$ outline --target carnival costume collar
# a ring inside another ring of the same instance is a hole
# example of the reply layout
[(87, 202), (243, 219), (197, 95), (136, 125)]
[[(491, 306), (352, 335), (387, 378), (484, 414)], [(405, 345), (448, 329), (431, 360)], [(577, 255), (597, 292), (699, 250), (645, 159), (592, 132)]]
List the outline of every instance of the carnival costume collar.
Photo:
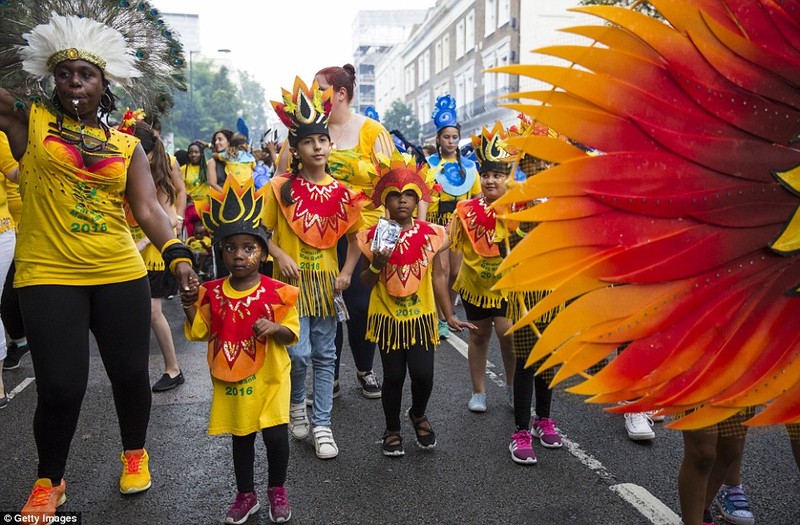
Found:
[(435, 179), (441, 186), (443, 192), (453, 196), (467, 194), (474, 184), (477, 170), (475, 162), (470, 159), (464, 157), (460, 157), (461, 167), (465, 170), (463, 175), (459, 168), (459, 163), (454, 160), (444, 161), (438, 154), (434, 154), (429, 159), (430, 165), (434, 167)]

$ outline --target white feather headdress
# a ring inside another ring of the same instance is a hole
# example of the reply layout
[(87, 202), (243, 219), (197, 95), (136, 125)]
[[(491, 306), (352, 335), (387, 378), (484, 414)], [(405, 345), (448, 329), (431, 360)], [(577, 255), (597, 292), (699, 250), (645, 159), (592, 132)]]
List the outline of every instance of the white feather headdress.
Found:
[(185, 90), (185, 61), (181, 44), (166, 25), (160, 13), (146, 1), (110, 0), (0, 0), (0, 17), (3, 21), (0, 33), (0, 86), (15, 95), (19, 108), (33, 102), (50, 103), (49, 93), (54, 66), (64, 60), (84, 59), (98, 66), (113, 89), (120, 88), (126, 92), (132, 103), (153, 115), (164, 112), (172, 106), (172, 90)]
[(97, 65), (111, 84), (128, 85), (131, 79), (140, 77), (142, 73), (136, 67), (135, 51), (127, 47), (127, 43), (123, 35), (118, 31), (92, 19), (75, 16), (61, 16), (53, 12), (48, 23), (39, 25), (29, 32), (22, 35), (28, 45), (16, 47), (22, 60), (22, 69), (39, 79), (45, 79), (52, 74), (56, 64), (66, 59), (82, 59)]

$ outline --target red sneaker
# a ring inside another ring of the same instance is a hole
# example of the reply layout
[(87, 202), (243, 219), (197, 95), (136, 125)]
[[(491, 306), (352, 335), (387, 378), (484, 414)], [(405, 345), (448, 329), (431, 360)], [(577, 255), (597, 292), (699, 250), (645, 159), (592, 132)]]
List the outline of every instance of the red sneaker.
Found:
[(65, 481), (62, 479), (60, 484), (54, 487), (49, 478), (39, 478), (35, 483), (32, 491), (26, 503), (21, 512), (22, 516), (35, 516), (38, 518), (36, 522), (44, 522), (44, 518), (54, 516), (57, 508), (62, 505), (66, 500), (65, 490), (66, 486)]

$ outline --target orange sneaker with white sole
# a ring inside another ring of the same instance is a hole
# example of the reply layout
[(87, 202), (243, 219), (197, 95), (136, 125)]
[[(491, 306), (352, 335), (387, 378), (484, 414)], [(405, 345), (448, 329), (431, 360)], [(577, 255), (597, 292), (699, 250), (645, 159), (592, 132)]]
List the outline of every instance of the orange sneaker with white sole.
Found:
[(139, 450), (125, 451), (122, 453), (120, 458), (123, 466), (123, 470), (120, 479), (120, 492), (124, 494), (133, 494), (145, 491), (151, 487), (151, 478), (148, 467), (149, 457), (145, 449), (137, 449)]
[(63, 505), (66, 500), (65, 490), (66, 486), (65, 481), (62, 479), (60, 484), (54, 487), (50, 478), (39, 478), (35, 483), (32, 491), (27, 501), (20, 514), (24, 516), (37, 516), (36, 523), (44, 522), (45, 517), (50, 517), (55, 515), (56, 510), (59, 506)]

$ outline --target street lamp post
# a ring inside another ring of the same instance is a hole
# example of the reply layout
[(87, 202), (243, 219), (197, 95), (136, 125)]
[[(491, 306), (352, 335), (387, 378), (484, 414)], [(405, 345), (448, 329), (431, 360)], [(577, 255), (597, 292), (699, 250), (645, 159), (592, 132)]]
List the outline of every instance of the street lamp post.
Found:
[(190, 100), (189, 117), (191, 122), (190, 125), (190, 136), (189, 138), (190, 142), (195, 140), (195, 110), (193, 102), (193, 55), (199, 51), (191, 50), (189, 52), (189, 96)]

